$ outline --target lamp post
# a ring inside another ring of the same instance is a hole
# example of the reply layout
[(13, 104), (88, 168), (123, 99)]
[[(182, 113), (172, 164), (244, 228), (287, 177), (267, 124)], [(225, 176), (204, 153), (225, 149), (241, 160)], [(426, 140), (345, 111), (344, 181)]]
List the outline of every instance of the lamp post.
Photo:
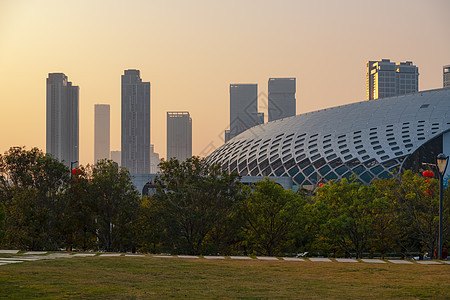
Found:
[(438, 259), (442, 259), (442, 250), (443, 244), (442, 246), (443, 224), (443, 178), (446, 168), (447, 168), (448, 158), (449, 157), (442, 153), (437, 156), (436, 160), (436, 164), (438, 169), (440, 185), (439, 204), (439, 229), (438, 250)]
[(72, 161), (71, 164), (71, 168), (70, 168), (72, 172), (73, 168), (73, 165), (79, 162), (77, 161)]

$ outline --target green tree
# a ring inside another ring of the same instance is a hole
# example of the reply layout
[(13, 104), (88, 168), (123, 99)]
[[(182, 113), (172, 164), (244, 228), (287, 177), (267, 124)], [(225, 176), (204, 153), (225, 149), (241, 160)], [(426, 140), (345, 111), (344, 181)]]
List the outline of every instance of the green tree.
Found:
[(341, 182), (333, 181), (318, 188), (312, 207), (312, 212), (315, 216), (316, 228), (318, 229), (316, 239), (327, 245), (328, 250), (332, 250), (336, 256), (336, 251), (343, 251), (347, 256), (355, 251), (357, 258), (362, 257), (362, 253), (368, 249), (368, 243), (372, 236), (372, 225), (374, 221), (373, 210), (373, 203), (377, 198), (378, 192), (376, 188), (371, 186), (363, 185), (357, 182), (350, 182), (344, 178)]
[(393, 251), (402, 250), (399, 246), (399, 242), (402, 238), (404, 234), (399, 222), (399, 218), (398, 209), (395, 203), (394, 203), (387, 197), (382, 196), (373, 200), (372, 211), (373, 221), (371, 225), (372, 231), (372, 236), (369, 240), (369, 246), (370, 252), (380, 252), (383, 259), (389, 251)]
[(254, 253), (272, 256), (273, 255), (279, 255), (295, 242), (295, 235), (305, 222), (303, 212), (305, 201), (302, 197), (289, 190), (285, 190), (282, 186), (267, 178), (263, 181), (257, 182), (254, 186), (254, 190), (242, 204), (242, 213), (246, 222), (243, 228), (244, 238), (249, 249)]
[(137, 214), (141, 200), (138, 192), (133, 185), (128, 171), (123, 168), (118, 168), (116, 164), (110, 160), (103, 160), (98, 162), (91, 168), (90, 183), (88, 189), (89, 197), (88, 201), (92, 211), (94, 212), (96, 227), (95, 233), (100, 242), (100, 247), (107, 251), (118, 251), (135, 250), (136, 245), (135, 228), (137, 221)]
[(2, 240), (4, 236), (5, 235), (3, 230), (4, 226), (4, 224), (5, 214), (3, 206), (0, 202), (0, 245), (1, 245)]
[[(426, 179), (418, 174), (414, 174), (411, 170), (406, 170), (399, 179), (381, 180), (376, 183), (385, 196), (388, 201), (395, 204), (398, 227), (401, 231), (401, 236), (396, 240), (404, 252), (426, 251), (431, 254), (437, 249), (439, 213), (439, 191), (438, 180), (434, 179)], [(448, 232), (449, 225), (448, 218), (450, 210), (449, 207), (449, 191), (445, 191), (444, 198), (444, 223), (445, 233)]]
[(0, 201), (4, 206), (6, 215), (5, 224), (5, 237), (3, 244), (9, 247), (17, 247), (21, 249), (58, 249), (60, 242), (60, 233), (57, 225), (60, 214), (59, 208), (64, 200), (63, 194), (69, 180), (69, 169), (55, 159), (36, 148), (27, 151), (24, 147), (11, 147), (5, 154), (0, 156)]
[(161, 206), (163, 202), (156, 201), (155, 197), (150, 197), (144, 196), (138, 210), (138, 217), (136, 229), (136, 233), (138, 238), (138, 250), (142, 252), (160, 253), (165, 251), (162, 244), (164, 233), (164, 227), (160, 213), (165, 209)]
[(198, 157), (192, 157), (181, 163), (175, 159), (164, 161), (160, 164), (161, 174), (156, 181), (157, 185), (153, 208), (157, 209), (156, 215), (159, 215), (159, 222), (162, 226), (161, 230), (164, 234), (161, 242), (167, 250), (178, 253), (203, 254), (207, 251), (223, 251), (207, 243), (214, 240), (213, 230), (226, 223), (234, 213), (237, 204), (242, 198), (243, 191), (237, 175), (224, 173), (219, 165), (209, 165), (205, 160)]
[(75, 174), (72, 174), (70, 183), (64, 194), (65, 201), (60, 204), (65, 204), (58, 209), (61, 213), (58, 226), (60, 230), (64, 248), (71, 250), (74, 248), (85, 250), (96, 248), (95, 247), (96, 238), (95, 233), (96, 226), (95, 221), (95, 212), (92, 205), (92, 197), (89, 195), (91, 186), (88, 170), (81, 166)]

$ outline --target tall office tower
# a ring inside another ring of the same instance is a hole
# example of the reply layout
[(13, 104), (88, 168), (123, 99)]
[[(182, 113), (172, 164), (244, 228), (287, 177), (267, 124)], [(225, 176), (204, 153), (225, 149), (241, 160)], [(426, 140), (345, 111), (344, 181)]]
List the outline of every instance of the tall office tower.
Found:
[(445, 88), (450, 87), (450, 65), (447, 65), (443, 66), (443, 87)]
[(100, 160), (110, 158), (110, 105), (104, 104), (95, 104), (94, 107), (94, 162), (95, 163)]
[(121, 166), (121, 151), (111, 151), (110, 154), (110, 159), (118, 164), (118, 166)]
[(396, 63), (392, 62), (388, 59), (383, 59), (379, 61), (366, 61), (366, 99), (370, 100), (401, 95), (416, 92), (418, 91), (418, 75), (419, 77), (418, 68), (410, 61)]
[(264, 123), (264, 113), (258, 113), (258, 103), (257, 84), (230, 84), (230, 129), (225, 131), (225, 142), (233, 138), (248, 129), (254, 126), (259, 125)]
[(160, 158), (159, 157), (159, 153), (155, 153), (154, 150), (154, 146), (152, 143), (150, 146), (150, 161), (151, 163), (150, 168), (150, 172), (151, 174), (155, 174), (158, 173), (159, 169)]
[(131, 174), (146, 174), (150, 173), (150, 82), (142, 82), (139, 70), (130, 69), (125, 71), (121, 78), (121, 166), (127, 168)]
[(296, 101), (295, 97), (296, 89), (296, 78), (270, 78), (268, 82), (268, 122), (296, 115)]
[(180, 162), (192, 157), (192, 120), (190, 116), (189, 112), (167, 112), (167, 160), (174, 158), (178, 159)]
[(70, 166), (72, 162), (79, 161), (79, 87), (72, 84), (64, 73), (49, 73), (47, 80), (46, 97), (46, 152), (53, 155), (57, 159), (63, 162), (66, 166)]

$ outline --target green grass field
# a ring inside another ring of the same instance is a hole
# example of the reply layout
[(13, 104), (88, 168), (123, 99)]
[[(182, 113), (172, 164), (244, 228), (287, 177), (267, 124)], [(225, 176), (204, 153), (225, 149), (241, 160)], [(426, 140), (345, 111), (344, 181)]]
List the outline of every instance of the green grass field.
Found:
[(0, 298), (17, 299), (26, 299), (35, 297), (52, 299), (69, 298), (90, 298), (94, 299), (121, 298), (266, 298), (329, 299), (393, 298), (404, 299), (450, 299), (450, 265), (397, 265), (391, 264), (300, 262), (278, 261), (258, 261), (218, 260), (144, 257), (97, 257), (45, 260), (0, 266)]

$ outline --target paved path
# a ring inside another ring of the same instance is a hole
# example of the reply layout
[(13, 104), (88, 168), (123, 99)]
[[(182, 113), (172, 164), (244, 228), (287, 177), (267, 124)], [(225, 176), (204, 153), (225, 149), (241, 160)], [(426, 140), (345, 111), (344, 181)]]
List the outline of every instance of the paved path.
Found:
[(389, 260), (387, 261), (395, 264), (413, 264), (413, 262), (405, 260), (403, 260), (397, 259), (399, 260), (393, 259), (395, 260)]
[(385, 263), (387, 262), (379, 259), (361, 259), (361, 261), (368, 263)]
[(19, 251), (20, 250), (0, 250), (0, 254), (17, 254)]
[(442, 263), (438, 261), (428, 260), (424, 260), (422, 261), (417, 261), (418, 264), (429, 265), (433, 265), (440, 264)]
[(337, 263), (338, 262), (351, 263), (357, 263), (360, 261), (354, 260), (356, 259), (344, 258), (336, 258)]
[(304, 261), (306, 260), (302, 258), (292, 257), (283, 257), (282, 259), (286, 261)]
[[(184, 255), (178, 255), (176, 256), (164, 254), (154, 255), (132, 254), (112, 253), (67, 253), (63, 252), (57, 253), (50, 253), (43, 251), (31, 251), (21, 254), (17, 254), (20, 250), (0, 250), (0, 261), (0, 266), (5, 265), (26, 262), (63, 258), (73, 258), (77, 257), (81, 258), (92, 257), (122, 257), (159, 258), (169, 258), (192, 259), (194, 260), (203, 259), (211, 260), (215, 259), (222, 260), (228, 259), (235, 260), (250, 260), (288, 262), (305, 262), (309, 261), (314, 263), (321, 262), (348, 263), (352, 263), (401, 264), (406, 264), (410, 265), (414, 264), (429, 265), (450, 265), (450, 260), (445, 260), (441, 261), (437, 260), (431, 260), (413, 261), (397, 259), (390, 259), (386, 260), (376, 259), (364, 259), (342, 258), (331, 259), (327, 258), (316, 258), (279, 257), (259, 256), (254, 258), (247, 256), (220, 256), (216, 255), (206, 256)], [(6, 255), (11, 257), (1, 257)]]
[(261, 260), (268, 260), (275, 261), (279, 260), (278, 258), (274, 257), (258, 256), (257, 255), (256, 259)]
[(326, 258), (309, 258), (310, 261), (315, 262), (332, 262), (330, 259)]

